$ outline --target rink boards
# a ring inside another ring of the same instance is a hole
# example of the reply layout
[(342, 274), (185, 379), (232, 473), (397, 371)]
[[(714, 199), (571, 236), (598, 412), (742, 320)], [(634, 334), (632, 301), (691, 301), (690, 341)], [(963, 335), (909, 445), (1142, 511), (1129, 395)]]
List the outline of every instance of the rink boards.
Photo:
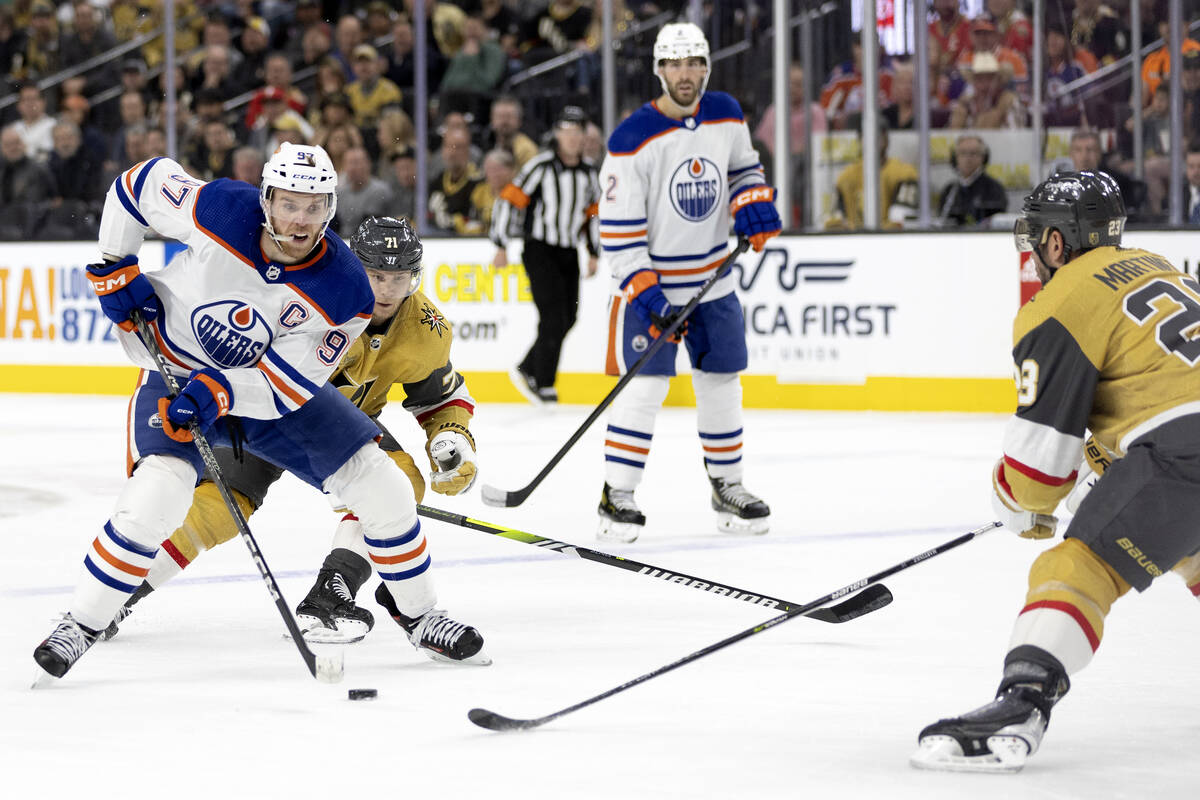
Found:
[[(1020, 270), (1010, 233), (788, 236), (774, 239), (764, 252), (743, 254), (734, 269), (745, 314), (750, 363), (743, 379), (746, 406), (760, 408), (1007, 412), (1014, 402), (1009, 351), (1012, 319), (1020, 299)], [(136, 378), (85, 280), (84, 265), (98, 256), (95, 243), (0, 243), (0, 392), (127, 394)], [(452, 362), (467, 378), (472, 395), (481, 402), (523, 401), (505, 375), (533, 342), (537, 318), (517, 242), (510, 248), (508, 268), (493, 268), (494, 245), (483, 239), (426, 239), (422, 289), (456, 327)], [(603, 375), (609, 298), (614, 285), (602, 265), (600, 274), (581, 283), (579, 318), (564, 345), (559, 382), (560, 399), (569, 403), (597, 403), (616, 381)], [(1163, 254), (1180, 267), (1195, 273), (1198, 254), (1190, 250), (1194, 232), (1130, 232), (1125, 242)], [(177, 243), (146, 242), (139, 255), (144, 270), (157, 269), (181, 248)], [(694, 403), (682, 353), (668, 404)]]

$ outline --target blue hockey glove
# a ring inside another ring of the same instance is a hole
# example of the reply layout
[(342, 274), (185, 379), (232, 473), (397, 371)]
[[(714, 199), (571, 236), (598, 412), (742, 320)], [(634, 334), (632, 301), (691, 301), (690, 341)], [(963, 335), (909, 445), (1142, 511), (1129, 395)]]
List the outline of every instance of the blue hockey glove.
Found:
[(232, 404), (232, 387), (219, 370), (207, 368), (191, 372), (189, 381), (175, 399), (159, 398), (159, 415), (163, 423), (164, 432), (173, 440), (184, 442), (193, 440), (192, 433), (188, 428), (194, 424), (201, 432), (205, 432), (221, 417), (228, 413)]
[(731, 212), (734, 217), (734, 227), (736, 235), (749, 239), (755, 252), (761, 252), (768, 239), (780, 234), (782, 225), (779, 215), (774, 205), (775, 189), (765, 185), (757, 185), (743, 189), (734, 196), (731, 203)]
[(147, 322), (154, 319), (158, 312), (158, 301), (152, 284), (140, 271), (136, 255), (128, 255), (116, 262), (106, 262), (87, 265), (86, 272), (100, 303), (103, 313), (122, 330), (133, 331), (135, 327), (130, 318), (133, 309), (140, 310)]
[[(627, 277), (621, 286), (626, 302), (647, 322), (651, 336), (656, 338), (671, 325), (680, 310), (670, 304), (661, 290), (657, 273), (648, 269), (642, 269)], [(670, 339), (677, 343), (686, 332), (686, 320)]]

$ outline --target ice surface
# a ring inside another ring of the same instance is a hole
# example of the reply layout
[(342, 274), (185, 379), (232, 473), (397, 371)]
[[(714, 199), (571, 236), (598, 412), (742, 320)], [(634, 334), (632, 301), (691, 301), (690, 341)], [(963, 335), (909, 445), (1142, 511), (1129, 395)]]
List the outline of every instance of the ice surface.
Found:
[[(96, 645), (62, 682), (34, 692), (32, 650), (67, 606), (85, 549), (108, 514), (124, 477), (124, 399), (0, 396), (0, 534), (4, 568), (0, 573), (0, 795), (15, 798), (348, 798), (368, 797), (605, 798), (1193, 798), (1200, 729), (1194, 674), (1200, 658), (1200, 609), (1175, 575), (1118, 604), (1107, 622), (1104, 646), (1056, 712), (1042, 749), (1019, 776), (919, 773), (906, 764), (921, 726), (990, 700), (1032, 559), (1046, 546), (999, 531), (887, 580), (897, 600), (881, 611), (842, 625), (796, 619), (529, 733), (496, 734), (473, 727), (465, 712), (477, 705), (517, 718), (540, 716), (597, 694), (771, 617), (768, 610), (458, 527), (426, 521), (442, 606), (484, 632), (493, 667), (435, 665), (415, 653), (365, 589), (359, 598), (378, 615), (376, 630), (347, 653), (345, 682), (331, 687), (309, 678), (245, 550), (236, 540), (204, 556), (179, 579), (142, 602), (114, 642)], [(996, 416), (750, 412), (746, 424), (747, 486), (773, 505), (773, 529), (766, 537), (738, 538), (715, 533), (691, 410), (669, 409), (661, 415), (640, 502), (650, 521), (641, 541), (618, 549), (631, 558), (803, 603), (989, 521), (989, 469), (999, 447), (1004, 419)], [(600, 550), (619, 551), (592, 537), (602, 474), (602, 423), (594, 427), (522, 507), (489, 509), (477, 498), (425, 497), (431, 505)], [(479, 443), (481, 480), (509, 490), (525, 485), (585, 417), (588, 409), (480, 406), (473, 428)], [(337, 522), (321, 495), (286, 477), (250, 524), (292, 607), (306, 593)], [(423, 435), (397, 406), (384, 419), (411, 451), (420, 452)], [(378, 688), (374, 702), (349, 702), (348, 688)]]

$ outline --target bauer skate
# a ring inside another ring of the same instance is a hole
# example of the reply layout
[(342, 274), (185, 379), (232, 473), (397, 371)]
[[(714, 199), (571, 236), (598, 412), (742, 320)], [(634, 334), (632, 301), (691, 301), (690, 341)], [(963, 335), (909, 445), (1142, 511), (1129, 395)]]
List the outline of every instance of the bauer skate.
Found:
[(920, 732), (918, 749), (910, 758), (910, 765), (923, 769), (969, 772), (1019, 772), (1030, 756), (1037, 752), (1049, 722), (1051, 709), (1070, 687), (1064, 671), (1025, 661), (1010, 661), (1005, 667), (1005, 677), (993, 702), (959, 717), (939, 720)]
[(347, 644), (361, 641), (374, 626), (374, 618), (369, 610), (357, 606), (344, 577), (340, 572), (332, 569), (322, 569), (318, 574), (317, 581), (296, 609), (296, 619), (306, 641), (313, 643), (332, 643)]
[(485, 666), (493, 662), (483, 651), (483, 638), (476, 628), (455, 621), (448, 617), (444, 611), (436, 609), (415, 618), (408, 617), (399, 612), (394, 600), (385, 584), (381, 583), (375, 593), (376, 600), (405, 631), (410, 641), (416, 649), (434, 661)]
[(717, 529), (722, 532), (758, 535), (768, 533), (770, 510), (767, 504), (744, 488), (741, 482), (717, 477), (710, 477), (712, 488), (711, 506), (717, 513)]
[(603, 542), (630, 543), (637, 540), (645, 525), (646, 518), (637, 506), (633, 496), (633, 490), (615, 489), (605, 482), (598, 510), (600, 520), (596, 537)]
[(54, 678), (62, 678), (78, 660), (97, 640), (98, 631), (79, 625), (69, 613), (64, 616), (55, 629), (35, 650), (33, 655), (40, 668), (48, 675)]

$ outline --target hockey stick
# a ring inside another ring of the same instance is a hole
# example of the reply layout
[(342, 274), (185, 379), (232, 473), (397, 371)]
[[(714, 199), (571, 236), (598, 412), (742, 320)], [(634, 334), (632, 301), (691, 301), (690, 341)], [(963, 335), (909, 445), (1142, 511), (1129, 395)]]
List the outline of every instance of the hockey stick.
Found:
[[(188, 428), (211, 478), (225, 503), (283, 619), (285, 624), (309, 671), (318, 680), (328, 683), (338, 683), (343, 677), (344, 662), (340, 652), (319, 657), (307, 646), (278, 585), (263, 556), (240, 508), (233, 496), (207, 439), (194, 423)], [(143, 344), (155, 360), (159, 372), (172, 399), (180, 393), (179, 383), (168, 368), (166, 360), (156, 341), (155, 335), (139, 310), (133, 310), (131, 315)]]
[(588, 699), (542, 717), (527, 719), (510, 718), (482, 708), (471, 709), (467, 716), (477, 726), (496, 731), (523, 730), (531, 729), (588, 706), (745, 639), (760, 633), (848, 594), (957, 547), (1000, 526), (1000, 522), (992, 522), (879, 572), (841, 588), (807, 604), (770, 619), (759, 625), (742, 631)]
[[(801, 606), (797, 603), (751, 592), (728, 585), (678, 572), (670, 571), (644, 563), (510, 528), (505, 528), (446, 511), (418, 504), (417, 513), (427, 518), (529, 544), (559, 553), (637, 573), (766, 607), (788, 612)], [(843, 623), (882, 608), (892, 602), (893, 598), (889, 590), (881, 584), (871, 587), (836, 606), (803, 612), (805, 616), (828, 623)]]
[(520, 489), (508, 491), (485, 484), (481, 486), (481, 497), (486, 505), (501, 507), (513, 507), (521, 505), (626, 386), (648, 363), (682, 325), (717, 281), (731, 270), (737, 257), (749, 247), (749, 239), (740, 238), (737, 246), (674, 318), (672, 322), (651, 344), (643, 355), (630, 367), (613, 388), (529, 484)]

